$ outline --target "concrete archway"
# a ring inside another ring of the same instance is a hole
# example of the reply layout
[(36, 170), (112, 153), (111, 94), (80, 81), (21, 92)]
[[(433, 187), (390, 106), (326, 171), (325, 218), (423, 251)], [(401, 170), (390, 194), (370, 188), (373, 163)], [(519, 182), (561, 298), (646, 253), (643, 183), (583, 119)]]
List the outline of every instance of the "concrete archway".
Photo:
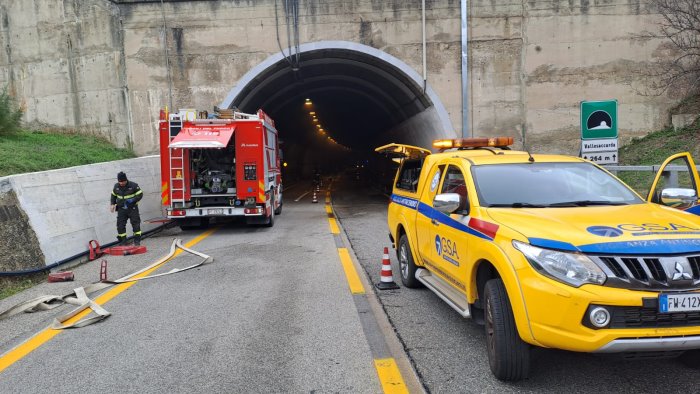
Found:
[[(288, 57), (278, 51), (246, 73), (220, 104), (222, 108), (237, 108), (244, 112), (253, 112), (261, 107), (275, 119), (282, 138), (286, 143), (287, 154), (303, 159), (307, 168), (329, 160), (336, 160), (345, 152), (366, 154), (379, 144), (390, 142), (399, 142), (426, 146), (432, 139), (455, 136), (454, 130), (444, 106), (437, 95), (415, 70), (399, 59), (373, 47), (346, 41), (322, 41), (300, 45), (298, 54)], [(307, 98), (311, 99), (316, 113), (326, 133), (321, 136), (317, 134), (304, 103)], [(337, 151), (322, 144), (320, 138), (334, 140), (342, 149)]]

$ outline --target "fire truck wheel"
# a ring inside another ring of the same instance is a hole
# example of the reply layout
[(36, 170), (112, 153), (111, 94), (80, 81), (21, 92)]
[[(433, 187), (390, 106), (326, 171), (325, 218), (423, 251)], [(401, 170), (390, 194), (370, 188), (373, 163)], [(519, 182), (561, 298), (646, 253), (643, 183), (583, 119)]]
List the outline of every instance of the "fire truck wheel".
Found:
[[(274, 225), (275, 209), (271, 209), (270, 215), (266, 223), (265, 222), (265, 227), (273, 227)], [(273, 206), (274, 208), (274, 198), (273, 196), (270, 202), (272, 208)]]
[(198, 219), (177, 219), (177, 224), (183, 231), (199, 229), (202, 224), (202, 222)]
[(274, 212), (275, 215), (280, 215), (282, 212), (282, 201), (280, 201), (278, 208), (275, 209)]

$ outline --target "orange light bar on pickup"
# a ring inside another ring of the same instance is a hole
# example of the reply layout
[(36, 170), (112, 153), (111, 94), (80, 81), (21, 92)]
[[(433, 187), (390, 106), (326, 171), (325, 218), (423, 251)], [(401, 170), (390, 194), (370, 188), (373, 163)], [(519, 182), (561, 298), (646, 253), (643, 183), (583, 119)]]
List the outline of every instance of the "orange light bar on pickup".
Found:
[(442, 151), (443, 150), (454, 148), (466, 148), (489, 147), (506, 147), (512, 145), (514, 140), (513, 137), (496, 137), (492, 138), (479, 138), (457, 139), (451, 139), (433, 140), (433, 147)]

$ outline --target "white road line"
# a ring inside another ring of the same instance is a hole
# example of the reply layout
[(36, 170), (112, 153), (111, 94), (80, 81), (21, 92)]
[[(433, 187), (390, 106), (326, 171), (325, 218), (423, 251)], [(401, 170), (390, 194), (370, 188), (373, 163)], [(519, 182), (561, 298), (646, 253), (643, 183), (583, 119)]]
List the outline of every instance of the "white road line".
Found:
[(307, 192), (303, 194), (293, 201), (297, 202), (303, 198), (304, 197), (312, 191), (307, 191)]

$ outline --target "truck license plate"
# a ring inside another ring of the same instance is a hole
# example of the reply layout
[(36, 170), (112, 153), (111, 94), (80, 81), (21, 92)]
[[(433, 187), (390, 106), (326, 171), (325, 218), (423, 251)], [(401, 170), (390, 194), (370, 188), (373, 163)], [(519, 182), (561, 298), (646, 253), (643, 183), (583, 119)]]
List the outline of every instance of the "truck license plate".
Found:
[(223, 213), (223, 209), (221, 208), (217, 209), (208, 209), (208, 214), (211, 215), (222, 215)]
[(691, 294), (661, 294), (659, 297), (659, 313), (685, 312), (693, 312), (700, 311), (700, 293), (693, 293)]

